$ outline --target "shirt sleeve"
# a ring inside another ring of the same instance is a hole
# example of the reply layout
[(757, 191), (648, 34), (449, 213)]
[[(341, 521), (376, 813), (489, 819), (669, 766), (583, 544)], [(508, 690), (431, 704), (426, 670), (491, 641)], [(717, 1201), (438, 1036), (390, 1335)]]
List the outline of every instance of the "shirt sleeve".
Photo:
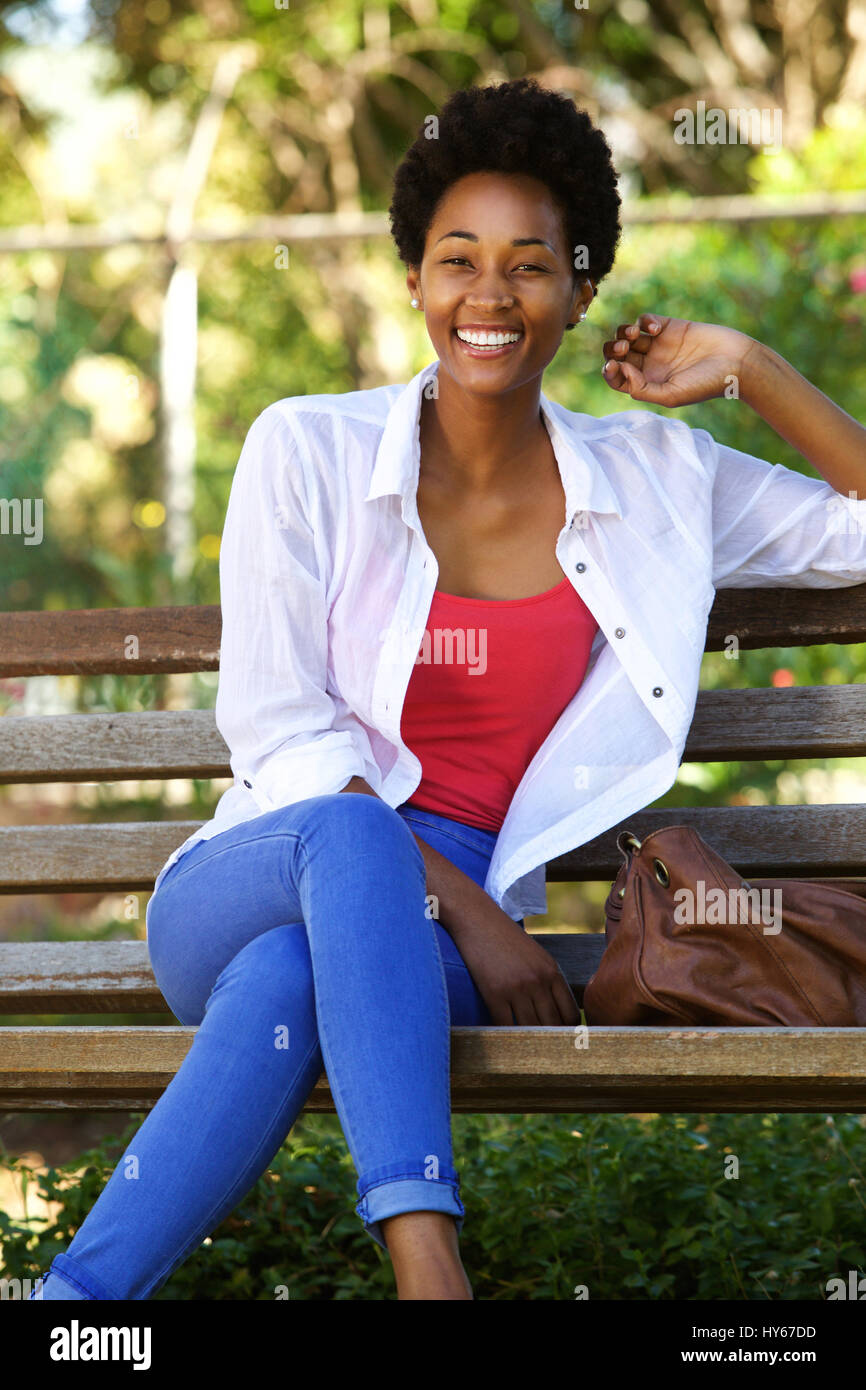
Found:
[(717, 442), (706, 430), (696, 428), (693, 432), (698, 455), (712, 478), (713, 583), (715, 588), (776, 587), (827, 588), (849, 586), (866, 581), (866, 499), (855, 499), (838, 492), (829, 482), (806, 475), (780, 464), (773, 464)]
[(222, 537), (219, 558), (222, 622), (219, 681), (215, 712), (216, 724), (230, 751), (232, 772), (249, 791), (263, 812), (310, 797), (340, 791), (354, 775), (365, 775), (365, 762), (349, 730), (334, 730), (335, 703), (327, 691), (328, 633), (325, 563), (327, 545), (318, 544), (308, 517), (304, 456), (287, 417), (271, 405), (250, 426), (233, 477)]

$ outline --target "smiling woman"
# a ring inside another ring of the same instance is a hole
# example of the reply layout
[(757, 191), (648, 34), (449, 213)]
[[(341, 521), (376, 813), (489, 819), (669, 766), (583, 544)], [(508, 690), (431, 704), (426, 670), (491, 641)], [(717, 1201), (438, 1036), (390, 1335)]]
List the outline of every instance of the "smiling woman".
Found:
[(465, 598), (515, 600), (545, 593), (564, 578), (555, 546), (567, 518), (564, 485), (540, 406), (540, 380), (567, 330), (583, 319), (599, 283), (612, 266), (620, 234), (617, 177), (605, 137), (569, 99), (528, 79), (455, 92), (440, 114), (434, 140), (422, 129), (396, 172), (390, 214), (393, 237), (405, 265), (413, 305), (422, 309), (440, 363), (435, 394), (422, 400), (417, 503), (425, 535), (437, 555), (440, 591)]
[[(463, 177), (479, 170), (533, 176), (556, 204), (557, 217), (545, 216), (547, 231), (525, 229), (506, 240), (505, 250), (533, 247), (532, 257), (511, 257), (510, 268), (567, 272), (573, 293), (585, 275), (597, 285), (611, 270), (621, 233), (619, 214), (621, 204), (611, 152), (604, 135), (570, 99), (527, 78), (488, 87), (473, 87), (455, 92), (440, 113), (433, 140), (425, 124), (396, 171), (389, 213), (393, 237), (400, 257), (408, 267), (420, 268), (425, 255), (448, 234), (478, 246), (478, 228), (454, 219), (432, 232), (444, 196)], [(465, 251), (454, 244), (441, 252), (445, 258), (463, 258)], [(539, 263), (535, 248), (548, 252)]]
[[(192, 1047), (67, 1249), (54, 1257), (42, 1297), (49, 1299), (148, 1299), (253, 1186), (300, 1114), (324, 1065), (358, 1176), (357, 1216), (392, 1260), (400, 1300), (471, 1300), (457, 1244), (465, 1213), (450, 1140), (449, 1041), (451, 1026), (577, 1026), (581, 1014), (559, 966), (524, 927), (524, 915), (546, 912), (545, 865), (652, 803), (675, 782), (695, 706), (708, 610), (716, 587), (855, 585), (866, 577), (866, 499), (840, 497), (830, 484), (723, 446), (705, 432), (644, 409), (593, 418), (546, 399), (541, 374), (611, 268), (619, 234), (617, 182), (604, 136), (564, 97), (524, 80), (456, 93), (441, 111), (436, 140), (421, 132), (397, 171), (391, 213), (395, 239), (438, 357), (403, 387), (288, 398), (269, 404), (250, 426), (232, 483), (220, 550), (221, 642), (216, 724), (230, 751), (234, 780), (212, 817), (174, 851), (158, 874), (145, 921), (153, 975), (180, 1022), (197, 1028)], [(730, 328), (650, 313), (605, 345), (609, 387), (670, 406), (721, 395), (732, 370), (746, 399), (841, 486), (863, 483), (866, 431), (764, 346)]]

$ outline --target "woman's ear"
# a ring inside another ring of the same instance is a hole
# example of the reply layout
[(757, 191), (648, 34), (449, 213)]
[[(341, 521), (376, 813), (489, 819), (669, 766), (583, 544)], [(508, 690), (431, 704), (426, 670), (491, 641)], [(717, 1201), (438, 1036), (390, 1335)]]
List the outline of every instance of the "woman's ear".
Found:
[(410, 267), (407, 273), (406, 282), (410, 296), (410, 300), (420, 300), (419, 284), (420, 278), (420, 267)]

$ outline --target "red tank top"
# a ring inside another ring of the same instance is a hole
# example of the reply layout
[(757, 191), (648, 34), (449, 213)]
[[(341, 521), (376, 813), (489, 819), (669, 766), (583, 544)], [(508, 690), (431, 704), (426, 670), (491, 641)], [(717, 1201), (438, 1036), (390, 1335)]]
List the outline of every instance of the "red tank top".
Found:
[(422, 779), (409, 804), (498, 833), (515, 791), (529, 763), (583, 680), (597, 623), (566, 576), (558, 585), (544, 593), (517, 600), (478, 600), (435, 591), (423, 639), (409, 683), (401, 719), (401, 738), (422, 763)]

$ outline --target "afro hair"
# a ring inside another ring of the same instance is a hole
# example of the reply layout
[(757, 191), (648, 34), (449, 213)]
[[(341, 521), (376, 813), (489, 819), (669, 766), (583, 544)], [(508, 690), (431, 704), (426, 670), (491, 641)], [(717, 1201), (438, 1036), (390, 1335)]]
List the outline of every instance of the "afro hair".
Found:
[(587, 247), (586, 266), (573, 272), (575, 281), (587, 276), (597, 284), (611, 269), (621, 233), (616, 173), (607, 141), (588, 114), (563, 95), (543, 87), (533, 78), (522, 78), (491, 86), (475, 86), (453, 92), (438, 117), (438, 138), (427, 138), (426, 122), (396, 170), (389, 213), (392, 236), (404, 265), (417, 269), (423, 260), (426, 236), (439, 201), (452, 183), (472, 172), (526, 173), (545, 183), (561, 208), (567, 247)]

